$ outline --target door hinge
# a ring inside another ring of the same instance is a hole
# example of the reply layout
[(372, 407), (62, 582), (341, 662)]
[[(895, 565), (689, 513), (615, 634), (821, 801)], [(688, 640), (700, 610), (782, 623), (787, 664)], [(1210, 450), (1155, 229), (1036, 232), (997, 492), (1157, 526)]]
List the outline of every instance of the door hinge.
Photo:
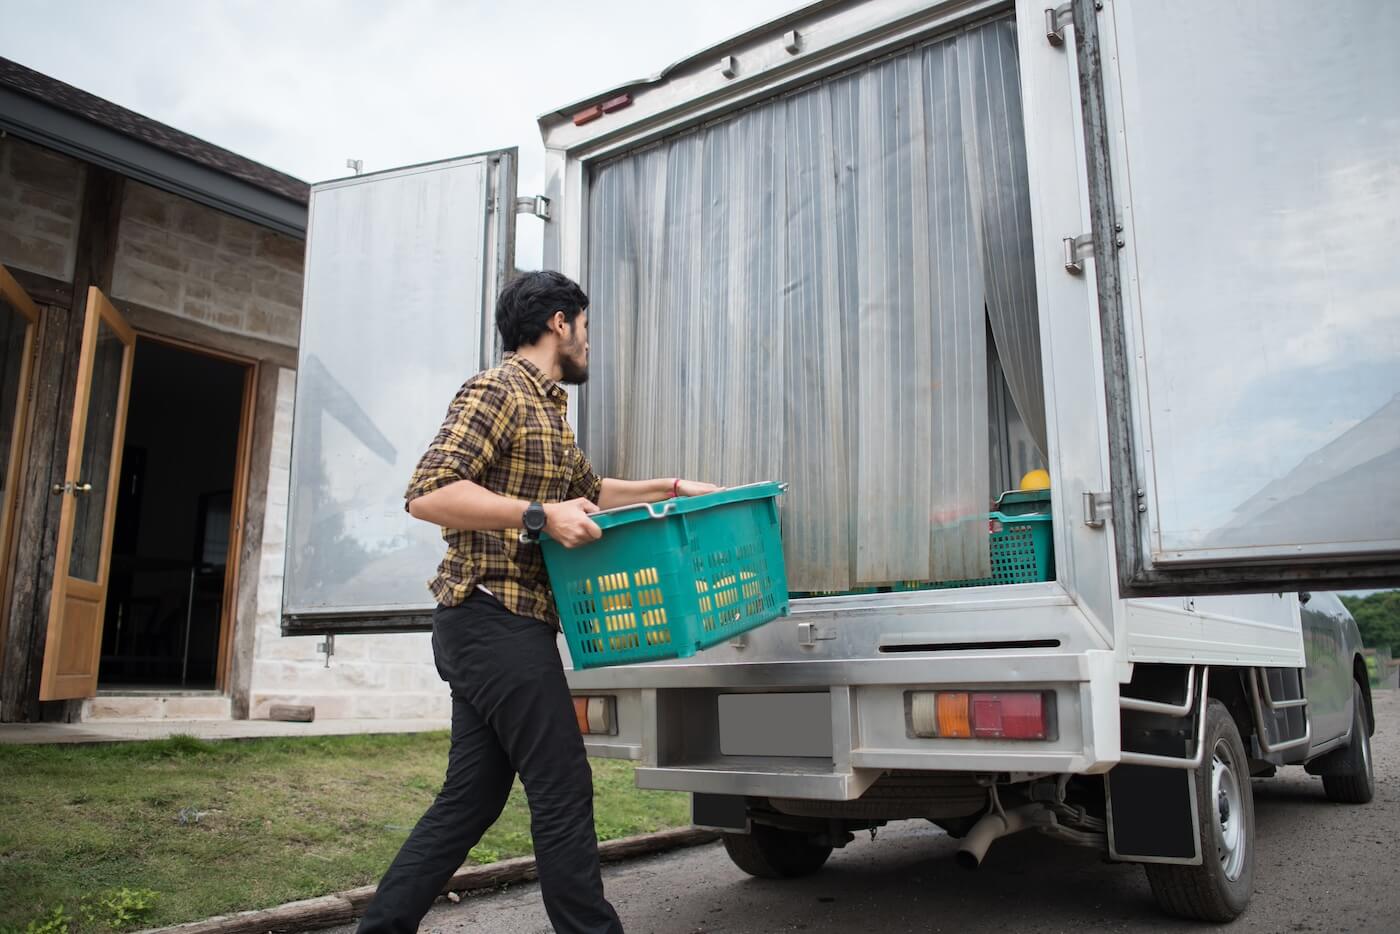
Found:
[(516, 214), (526, 214), (534, 216), (546, 221), (551, 220), (550, 199), (543, 195), (517, 197), (515, 204)]
[(1107, 492), (1087, 492), (1082, 493), (1083, 501), (1084, 525), (1096, 529), (1105, 527), (1106, 519), (1111, 513), (1111, 495)]
[[(1093, 233), (1085, 233), (1074, 237), (1066, 237), (1062, 239), (1064, 255), (1064, 269), (1069, 274), (1078, 276), (1082, 274), (1083, 270), (1082, 258), (1094, 255)], [(1116, 248), (1121, 249), (1127, 244), (1122, 235), (1123, 227), (1120, 221), (1114, 225), (1115, 239), (1114, 244)]]
[(1092, 234), (1087, 233), (1072, 237), (1066, 237), (1062, 239), (1064, 254), (1064, 268), (1067, 273), (1078, 276), (1082, 274), (1083, 270), (1082, 258), (1093, 254)]
[(1058, 7), (1045, 10), (1046, 38), (1049, 44), (1054, 47), (1063, 47), (1065, 43), (1064, 28), (1072, 23), (1072, 11), (1070, 3), (1065, 3)]

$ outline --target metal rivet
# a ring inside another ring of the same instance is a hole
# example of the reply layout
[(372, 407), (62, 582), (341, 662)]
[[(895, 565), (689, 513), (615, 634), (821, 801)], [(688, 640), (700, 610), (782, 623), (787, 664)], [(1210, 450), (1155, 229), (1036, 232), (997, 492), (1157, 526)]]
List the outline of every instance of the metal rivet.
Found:
[(1096, 11), (1102, 11), (1105, 5), (1101, 2), (1096, 2), (1095, 7)]
[(1136, 490), (1136, 494), (1139, 499), (1145, 497), (1145, 490), (1141, 488)]
[(1138, 504), (1138, 513), (1145, 513), (1147, 510), (1146, 504)]
[(1126, 245), (1124, 240), (1120, 238), (1115, 241), (1117, 247), (1122, 249)]

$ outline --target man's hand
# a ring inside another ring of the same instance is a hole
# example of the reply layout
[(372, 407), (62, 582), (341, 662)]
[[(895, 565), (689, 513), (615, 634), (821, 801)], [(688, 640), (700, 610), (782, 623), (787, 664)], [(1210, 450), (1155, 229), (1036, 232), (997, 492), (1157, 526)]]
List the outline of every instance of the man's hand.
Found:
[(603, 532), (598, 525), (589, 518), (590, 514), (598, 512), (600, 507), (585, 498), (579, 498), (565, 502), (544, 505), (547, 520), (545, 530), (552, 538), (568, 548), (573, 548), (601, 538)]
[(719, 491), (721, 487), (708, 483), (681, 479), (677, 483), (676, 489), (680, 496), (689, 497), (707, 494)]

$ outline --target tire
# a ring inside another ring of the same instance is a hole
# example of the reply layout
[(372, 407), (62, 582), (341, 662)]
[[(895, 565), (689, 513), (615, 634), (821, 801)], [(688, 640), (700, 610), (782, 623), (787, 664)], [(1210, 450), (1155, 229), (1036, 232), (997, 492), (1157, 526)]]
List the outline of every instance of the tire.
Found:
[(1351, 742), (1339, 758), (1340, 774), (1324, 774), (1322, 778), (1325, 793), (1329, 800), (1340, 803), (1361, 804), (1369, 803), (1373, 799), (1375, 787), (1370, 741), (1370, 725), (1366, 710), (1364, 694), (1360, 685), (1353, 682), (1353, 718)]
[(1247, 756), (1235, 722), (1221, 702), (1212, 698), (1208, 703), (1204, 740), (1206, 754), (1195, 774), (1202, 865), (1146, 864), (1145, 869), (1154, 896), (1162, 911), (1183, 918), (1228, 923), (1244, 911), (1252, 894), (1255, 840), (1255, 819)]
[(833, 847), (813, 842), (809, 834), (754, 823), (750, 834), (723, 834), (724, 846), (732, 862), (741, 870), (756, 877), (774, 879), (796, 878), (813, 874), (822, 868), (832, 852)]

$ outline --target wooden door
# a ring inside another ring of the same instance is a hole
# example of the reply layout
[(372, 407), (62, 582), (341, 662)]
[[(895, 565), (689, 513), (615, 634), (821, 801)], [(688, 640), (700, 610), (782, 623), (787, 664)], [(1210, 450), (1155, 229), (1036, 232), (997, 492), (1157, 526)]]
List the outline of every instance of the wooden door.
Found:
[(0, 649), (6, 644), (9, 583), (11, 574), (10, 558), (14, 534), (14, 521), (19, 499), (20, 469), (26, 442), (29, 383), (32, 373), (34, 333), (39, 319), (39, 309), (4, 266), (0, 266), (0, 485), (0, 569)]
[(113, 527), (135, 340), (135, 333), (106, 298), (95, 286), (88, 293), (65, 481), (52, 489), (62, 500), (57, 553), (40, 692), (41, 701), (77, 698), (95, 695), (105, 609)]

